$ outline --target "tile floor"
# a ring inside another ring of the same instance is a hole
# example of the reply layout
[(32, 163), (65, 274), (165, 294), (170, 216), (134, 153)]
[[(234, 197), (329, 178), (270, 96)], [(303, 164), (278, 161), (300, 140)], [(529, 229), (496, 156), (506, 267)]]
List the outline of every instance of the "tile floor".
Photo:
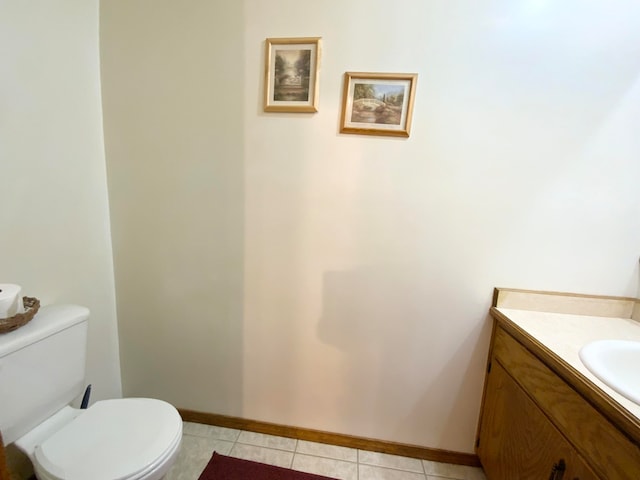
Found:
[(208, 462), (214, 450), (222, 454), (336, 478), (342, 480), (485, 480), (485, 476), (480, 468), (439, 463), (336, 446), (207, 425), (184, 422), (182, 449), (176, 462), (165, 480), (196, 480)]

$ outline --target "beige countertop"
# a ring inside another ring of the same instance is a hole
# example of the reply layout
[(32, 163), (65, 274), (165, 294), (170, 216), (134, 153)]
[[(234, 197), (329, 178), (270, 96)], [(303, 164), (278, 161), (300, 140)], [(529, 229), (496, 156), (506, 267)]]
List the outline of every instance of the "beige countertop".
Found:
[[(555, 355), (582, 375), (596, 387), (640, 421), (640, 406), (622, 396), (602, 382), (587, 369), (579, 358), (579, 352), (582, 347), (592, 341), (608, 339), (614, 339), (640, 341), (640, 322), (627, 318), (596, 316), (578, 314), (543, 312), (539, 311), (497, 307), (496, 310)], [(640, 365), (638, 371), (640, 376)]]

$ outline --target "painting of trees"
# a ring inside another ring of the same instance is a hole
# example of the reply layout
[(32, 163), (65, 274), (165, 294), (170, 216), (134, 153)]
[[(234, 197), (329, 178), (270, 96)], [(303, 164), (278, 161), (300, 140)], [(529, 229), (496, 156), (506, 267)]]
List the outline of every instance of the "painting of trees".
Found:
[(409, 137), (412, 119), (415, 90), (418, 74), (412, 73), (403, 73), (345, 72), (345, 78), (343, 88), (343, 99), (340, 132), (345, 133), (371, 135), (380, 135), (402, 137)]
[(404, 101), (404, 87), (392, 84), (366, 83), (355, 83), (353, 93), (353, 102), (351, 118), (351, 122), (399, 125), (401, 120), (402, 108)]
[(317, 112), (319, 93), (318, 89), (319, 73), (318, 67), (321, 51), (321, 37), (266, 38), (264, 97), (264, 110), (268, 112)]
[(309, 84), (311, 65), (311, 50), (297, 50), (283, 49), (281, 50), (276, 50), (275, 65), (274, 100), (289, 101), (308, 101), (309, 97)]

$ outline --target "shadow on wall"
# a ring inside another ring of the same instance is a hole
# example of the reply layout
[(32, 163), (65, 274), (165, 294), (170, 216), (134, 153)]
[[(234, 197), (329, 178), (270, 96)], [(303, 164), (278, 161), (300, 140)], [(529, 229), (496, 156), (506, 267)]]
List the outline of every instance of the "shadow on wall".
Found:
[(337, 348), (344, 354), (344, 381), (350, 390), (352, 401), (340, 404), (341, 416), (357, 426), (357, 434), (381, 439), (394, 438), (404, 442), (459, 451), (472, 452), (483, 381), (483, 373), (491, 324), (486, 317), (476, 318), (478, 309), (474, 303), (462, 301), (464, 294), (452, 283), (435, 275), (422, 273), (419, 265), (367, 267), (349, 271), (325, 273), (323, 284), (323, 312), (317, 329), (320, 340)]

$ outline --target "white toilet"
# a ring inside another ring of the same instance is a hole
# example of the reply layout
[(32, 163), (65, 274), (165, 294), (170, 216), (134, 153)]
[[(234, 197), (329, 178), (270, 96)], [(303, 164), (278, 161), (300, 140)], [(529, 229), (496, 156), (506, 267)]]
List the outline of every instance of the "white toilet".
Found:
[(133, 398), (98, 401), (87, 409), (75, 409), (68, 405), (84, 391), (86, 344), (89, 310), (74, 304), (42, 307), (32, 321), (17, 330), (0, 335), (0, 428), (5, 444), (13, 443), (30, 457), (38, 480), (158, 480), (163, 478), (177, 457), (182, 439), (182, 420), (176, 409), (165, 401), (143, 398)]

